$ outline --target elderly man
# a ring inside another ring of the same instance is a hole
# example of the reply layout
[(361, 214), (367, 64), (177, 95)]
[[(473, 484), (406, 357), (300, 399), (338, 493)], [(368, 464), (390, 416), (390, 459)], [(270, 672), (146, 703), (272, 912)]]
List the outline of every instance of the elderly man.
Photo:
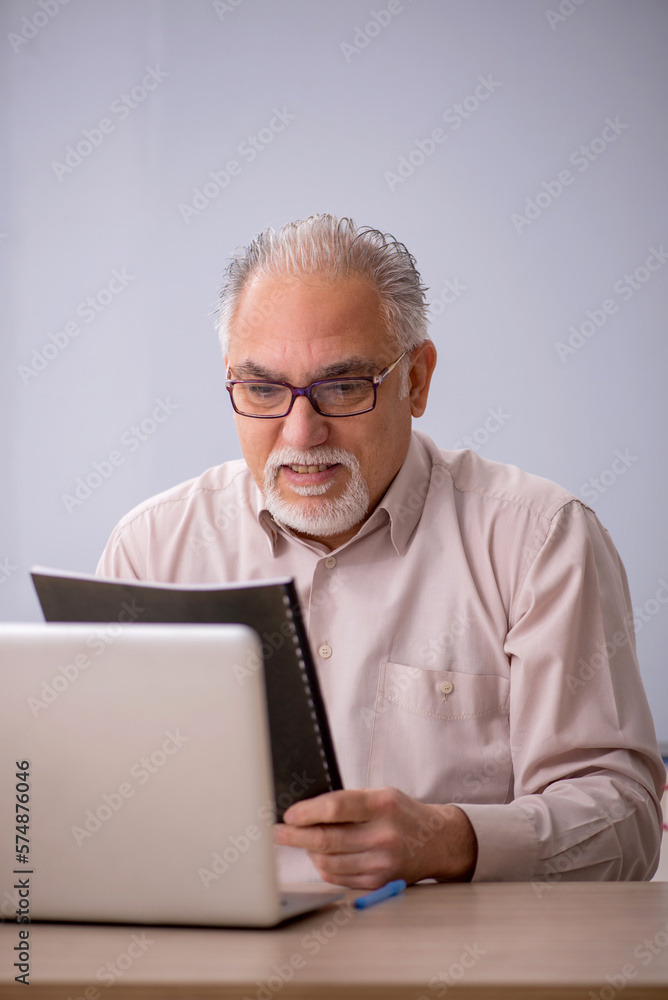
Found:
[(391, 238), (324, 214), (262, 234), (230, 263), (222, 293), (220, 331), (230, 396), (244, 461), (227, 462), (136, 507), (115, 529), (97, 568), (102, 575), (166, 582), (199, 583), (293, 576), (300, 594), (345, 787), (292, 806), (274, 830), (284, 879), (321, 879), (356, 888), (374, 888), (393, 878), (416, 880), (646, 879), (656, 868), (660, 837), (659, 793), (665, 777), (636, 660), (626, 575), (611, 540), (590, 509), (555, 484), (464, 451), (444, 452), (411, 425), (425, 410), (437, 353), (426, 332), (424, 289), (409, 251)]

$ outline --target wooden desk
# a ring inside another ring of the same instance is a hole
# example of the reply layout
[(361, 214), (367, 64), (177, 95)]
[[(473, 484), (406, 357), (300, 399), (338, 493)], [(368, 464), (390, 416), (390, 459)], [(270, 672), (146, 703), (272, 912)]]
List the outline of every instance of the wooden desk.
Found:
[[(464, 997), (468, 1000), (562, 1000), (569, 997), (631, 1000), (668, 999), (668, 883), (559, 883), (549, 884), (427, 884), (411, 887), (400, 896), (361, 912), (338, 904), (276, 930), (144, 929), (102, 926), (32, 925), (29, 939), (32, 952), (30, 991), (13, 982), (11, 950), (17, 942), (17, 925), (0, 927), (0, 998), (20, 997), (32, 1000), (101, 1000), (116, 993), (129, 1000), (208, 1000), (224, 998), (327, 1000), (434, 1000)], [(97, 977), (96, 972), (114, 961), (125, 968), (112, 985)], [(135, 933), (134, 957), (128, 957)]]

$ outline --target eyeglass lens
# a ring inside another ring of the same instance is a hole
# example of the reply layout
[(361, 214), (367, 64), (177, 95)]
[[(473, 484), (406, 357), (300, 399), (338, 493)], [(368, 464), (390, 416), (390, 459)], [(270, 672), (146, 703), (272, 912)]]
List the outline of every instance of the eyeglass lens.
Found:
[[(350, 415), (371, 407), (374, 400), (374, 387), (368, 380), (351, 380), (347, 381), (324, 382), (313, 386), (312, 396), (323, 415)], [(263, 382), (245, 382), (235, 384), (232, 389), (234, 405), (241, 414), (271, 416), (285, 414), (290, 406), (292, 395), (289, 389), (281, 385)]]

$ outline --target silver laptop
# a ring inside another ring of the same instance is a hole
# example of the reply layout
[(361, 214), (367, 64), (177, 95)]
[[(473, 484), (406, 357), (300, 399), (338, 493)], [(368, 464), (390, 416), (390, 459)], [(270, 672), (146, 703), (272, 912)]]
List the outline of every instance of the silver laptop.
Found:
[(226, 625), (133, 625), (0, 624), (0, 727), (3, 765), (0, 769), (0, 841), (3, 845), (2, 888), (17, 900), (29, 899), (30, 919), (265, 927), (342, 898), (341, 891), (281, 892), (277, 883), (273, 837), (273, 784), (263, 672), (235, 671), (234, 666), (256, 661), (260, 651), (257, 634), (246, 626)]

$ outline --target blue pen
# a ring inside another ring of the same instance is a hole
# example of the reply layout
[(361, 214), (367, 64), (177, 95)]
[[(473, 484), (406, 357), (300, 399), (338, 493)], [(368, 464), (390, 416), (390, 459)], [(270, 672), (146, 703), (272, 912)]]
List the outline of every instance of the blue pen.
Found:
[(354, 902), (354, 907), (358, 909), (363, 909), (399, 894), (407, 887), (406, 881), (402, 879), (389, 882), (377, 890), (363, 896), (356, 898)]

